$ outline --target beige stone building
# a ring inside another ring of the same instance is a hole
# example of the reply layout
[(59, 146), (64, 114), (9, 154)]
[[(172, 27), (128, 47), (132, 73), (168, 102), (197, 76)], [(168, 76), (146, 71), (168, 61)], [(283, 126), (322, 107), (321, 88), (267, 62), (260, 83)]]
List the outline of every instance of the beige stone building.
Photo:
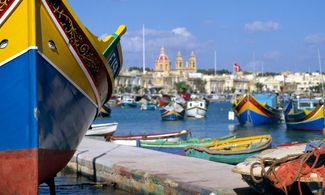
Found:
[(188, 60), (189, 61), (184, 62), (183, 58), (180, 51), (178, 51), (175, 62), (175, 68), (173, 71), (171, 67), (171, 62), (167, 54), (166, 55), (166, 50), (163, 46), (160, 51), (160, 53), (155, 62), (155, 71), (158, 72), (174, 72), (174, 74), (179, 74), (195, 73), (197, 69), (197, 66), (196, 57), (193, 51), (192, 51)]
[(196, 61), (196, 57), (193, 51), (191, 53), (190, 57), (188, 61), (188, 63), (184, 63), (182, 56), (180, 51), (178, 51), (175, 64), (175, 71), (177, 71), (181, 73), (195, 73), (197, 69)]
[(166, 51), (164, 47), (162, 47), (160, 53), (160, 54), (156, 60), (155, 63), (155, 71), (167, 72), (171, 71), (171, 63), (168, 56), (167, 57)]

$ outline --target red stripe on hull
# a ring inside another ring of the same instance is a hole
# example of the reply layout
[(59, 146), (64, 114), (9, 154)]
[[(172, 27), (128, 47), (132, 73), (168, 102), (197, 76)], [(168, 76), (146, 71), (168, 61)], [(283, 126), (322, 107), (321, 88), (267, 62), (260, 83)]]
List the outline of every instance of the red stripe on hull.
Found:
[(39, 163), (39, 175), (38, 180), (40, 184), (50, 179), (55, 176), (58, 172), (62, 170), (70, 160), (73, 155), (75, 151), (76, 150), (70, 151), (49, 150), (41, 149), (39, 149), (39, 157), (38, 155)]
[(0, 195), (14, 194), (18, 195), (33, 194), (37, 194), (38, 190), (38, 174), (37, 165), (38, 167), (37, 149), (28, 149), (30, 150), (8, 151), (4, 152), (0, 152)]
[(64, 168), (74, 154), (75, 150), (65, 151), (52, 150), (40, 149), (27, 149), (29, 150), (4, 151), (0, 152), (0, 195), (14, 194), (18, 195), (33, 194), (38, 194), (38, 184), (42, 183), (56, 176), (56, 174)]

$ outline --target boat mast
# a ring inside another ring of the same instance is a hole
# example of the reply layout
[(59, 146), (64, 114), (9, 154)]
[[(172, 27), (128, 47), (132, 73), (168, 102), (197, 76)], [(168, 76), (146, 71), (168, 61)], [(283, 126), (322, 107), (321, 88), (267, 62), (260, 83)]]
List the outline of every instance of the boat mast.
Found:
[(143, 74), (145, 74), (145, 27), (143, 23), (143, 29), (141, 30), (143, 30), (142, 34), (143, 32), (142, 36), (143, 34), (143, 44), (142, 42), (143, 50)]
[(215, 49), (214, 52), (214, 75), (216, 76), (217, 60), (216, 51)]
[(321, 84), (322, 90), (321, 88), (322, 94), (322, 100), (324, 97), (324, 82), (323, 78), (322, 67), (320, 55), (320, 51), (318, 47), (318, 58), (319, 66), (321, 77)]

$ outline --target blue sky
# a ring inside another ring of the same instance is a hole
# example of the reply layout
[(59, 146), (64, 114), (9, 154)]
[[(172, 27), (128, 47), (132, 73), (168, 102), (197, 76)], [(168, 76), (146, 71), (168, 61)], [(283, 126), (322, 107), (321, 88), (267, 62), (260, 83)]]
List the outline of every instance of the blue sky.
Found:
[(317, 49), (319, 49), (324, 71), (325, 63), (325, 1), (321, 0), (263, 0), (159, 0), (97, 0), (93, 1), (79, 0), (67, 0), (70, 4), (82, 22), (87, 27), (96, 35), (101, 36), (113, 33), (119, 24), (126, 24), (128, 29), (121, 42), (123, 50), (124, 66), (142, 66), (142, 27), (144, 23), (146, 30), (146, 66), (152, 68), (162, 46), (164, 46), (174, 69), (176, 54), (181, 51), (184, 61), (188, 59), (191, 51), (195, 51), (198, 68), (214, 68), (214, 50), (217, 55), (217, 70), (222, 68), (232, 70), (233, 63), (238, 63), (244, 71), (254, 71), (253, 55), (255, 55), (255, 71), (270, 71), (276, 72), (285, 71), (315, 71), (319, 69)]

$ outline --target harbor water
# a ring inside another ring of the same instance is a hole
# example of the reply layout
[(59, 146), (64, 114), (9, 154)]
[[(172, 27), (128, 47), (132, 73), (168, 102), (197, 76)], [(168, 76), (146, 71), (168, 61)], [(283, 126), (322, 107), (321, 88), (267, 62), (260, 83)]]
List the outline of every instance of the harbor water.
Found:
[[(187, 129), (191, 130), (191, 136), (197, 138), (218, 137), (226, 135), (231, 133), (235, 133), (237, 137), (240, 137), (256, 135), (271, 134), (273, 139), (272, 146), (274, 147), (280, 144), (295, 142), (305, 142), (310, 140), (321, 139), (323, 138), (323, 133), (314, 131), (312, 132), (287, 130), (284, 122), (283, 122), (269, 126), (253, 127), (248, 127), (239, 125), (237, 119), (233, 120), (228, 120), (228, 113), (231, 109), (231, 104), (227, 102), (220, 102), (216, 103), (210, 103), (207, 112), (207, 117), (200, 119), (185, 118), (184, 120), (178, 121), (162, 121), (161, 119), (159, 110), (149, 111), (141, 111), (140, 108), (130, 108), (112, 107), (112, 112), (110, 117), (96, 119), (94, 123), (118, 122), (118, 128), (114, 135), (119, 135), (142, 134), (167, 132)], [(123, 195), (128, 193), (116, 190), (111, 186), (93, 183), (91, 180), (83, 177), (78, 177), (73, 173), (66, 172), (62, 171), (56, 179), (57, 194), (108, 194)], [(48, 194), (48, 189), (46, 185), (40, 185), (40, 194)], [(101, 137), (93, 138), (105, 140)]]
[(226, 135), (230, 133), (235, 133), (237, 137), (240, 137), (256, 135), (271, 134), (273, 138), (272, 146), (276, 146), (280, 144), (298, 141), (306, 141), (316, 139), (322, 139), (323, 135), (322, 132), (313, 131), (311, 132), (287, 130), (284, 121), (280, 123), (268, 126), (250, 127), (239, 125), (237, 119), (233, 120), (228, 120), (228, 113), (231, 109), (232, 105), (228, 102), (218, 102), (216, 103), (210, 103), (207, 112), (207, 117), (202, 119), (186, 118), (184, 120), (176, 121), (162, 121), (161, 119), (159, 110), (149, 111), (142, 111), (138, 108), (130, 108), (112, 107), (112, 112), (111, 117), (105, 118), (98, 118), (94, 123), (114, 122), (118, 122), (118, 128), (114, 135), (144, 134), (151, 133), (157, 133), (175, 131), (186, 129), (191, 130), (192, 137), (201, 138), (214, 137), (218, 137)]

